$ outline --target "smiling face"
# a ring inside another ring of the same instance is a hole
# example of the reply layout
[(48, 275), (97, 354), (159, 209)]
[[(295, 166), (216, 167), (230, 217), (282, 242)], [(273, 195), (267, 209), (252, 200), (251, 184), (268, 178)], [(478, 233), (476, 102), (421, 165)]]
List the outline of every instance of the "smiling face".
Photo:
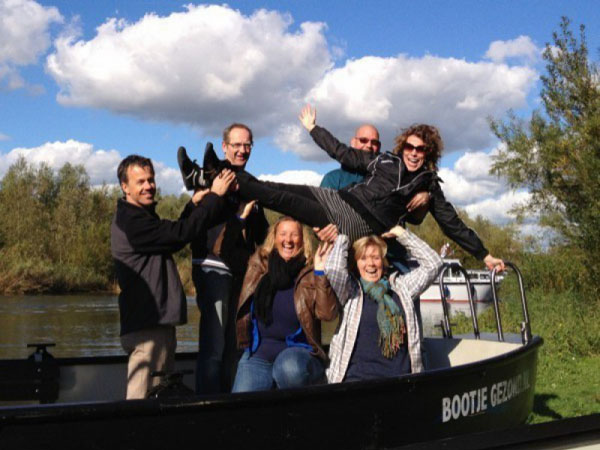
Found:
[(379, 134), (377, 129), (374, 126), (366, 124), (361, 126), (356, 130), (355, 135), (351, 140), (350, 144), (354, 148), (368, 152), (374, 153), (378, 153), (381, 147), (381, 143), (379, 140)]
[(244, 168), (250, 156), (252, 145), (252, 138), (247, 129), (236, 127), (230, 130), (227, 141), (222, 143), (222, 148), (225, 154), (225, 158), (234, 166)]
[(426, 150), (424, 141), (415, 135), (411, 135), (406, 139), (406, 143), (404, 146), (402, 154), (403, 160), (406, 167), (409, 172), (414, 172), (421, 168), (425, 162)]
[(377, 282), (382, 278), (384, 265), (383, 258), (380, 247), (373, 245), (368, 245), (362, 255), (356, 260), (357, 268), (361, 277), (366, 281), (371, 282)]
[(303, 249), (303, 237), (302, 228), (299, 222), (286, 220), (279, 223), (275, 231), (275, 247), (283, 260), (288, 261), (299, 254)]
[(153, 205), (156, 191), (156, 185), (154, 177), (154, 172), (151, 167), (141, 167), (137, 165), (130, 165), (127, 170), (127, 181), (120, 184), (124, 193), (125, 193), (126, 201), (137, 206), (143, 207)]

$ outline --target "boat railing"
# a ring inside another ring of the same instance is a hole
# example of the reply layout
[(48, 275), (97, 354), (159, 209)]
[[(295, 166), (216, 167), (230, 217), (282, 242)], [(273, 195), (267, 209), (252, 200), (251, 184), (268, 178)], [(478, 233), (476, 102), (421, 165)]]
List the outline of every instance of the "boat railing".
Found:
[(467, 289), (467, 293), (473, 326), (475, 339), (479, 339), (480, 335), (474, 300), (473, 298), (472, 291), (471, 282), (467, 272), (461, 265), (455, 262), (450, 263), (445, 263), (439, 275), (439, 283), (441, 300), (443, 311), (443, 319), (441, 325), (443, 335), (448, 338), (452, 338), (451, 324), (449, 318), (449, 309), (446, 296), (446, 289), (444, 281), (445, 273), (451, 270), (455, 270), (463, 274)]
[(36, 400), (42, 403), (52, 403), (58, 398), (59, 388), (59, 367), (54, 357), (47, 351), (47, 347), (53, 347), (55, 343), (35, 343), (26, 345), (36, 349), (26, 360), (0, 360), (0, 401), (7, 401)]
[[(440, 324), (444, 338), (452, 338), (452, 333), (449, 315), (449, 308), (446, 293), (446, 287), (444, 281), (444, 276), (447, 271), (452, 269), (461, 272), (465, 275), (465, 280), (475, 339), (480, 339), (480, 334), (475, 305), (473, 298), (471, 284), (466, 271), (462, 266), (456, 263), (445, 263), (439, 275), (439, 283), (441, 300), (443, 312), (443, 318)], [(505, 260), (505, 266), (509, 267), (513, 270), (517, 277), (521, 301), (523, 316), (523, 322), (521, 322), (521, 335), (522, 343), (526, 344), (530, 342), (532, 338), (530, 322), (522, 275), (517, 266), (511, 262)], [(498, 341), (504, 342), (504, 335), (500, 312), (497, 290), (497, 282), (505, 278), (499, 274), (495, 267), (491, 274), (492, 297), (496, 322)]]
[[(531, 341), (532, 337), (530, 322), (522, 274), (516, 265), (509, 261), (505, 261), (504, 265), (512, 268), (517, 277), (521, 301), (523, 317), (523, 322), (521, 322), (521, 335), (522, 343), (526, 344)], [(494, 268), (491, 275), (492, 285), (492, 294), (497, 327), (498, 339), (500, 341), (504, 341), (504, 337), (500, 314), (498, 297), (497, 292), (497, 270)]]

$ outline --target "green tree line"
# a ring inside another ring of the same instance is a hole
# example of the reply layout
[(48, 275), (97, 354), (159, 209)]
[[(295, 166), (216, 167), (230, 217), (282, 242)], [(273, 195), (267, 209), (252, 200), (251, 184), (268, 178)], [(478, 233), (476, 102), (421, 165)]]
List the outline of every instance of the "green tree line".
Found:
[[(119, 188), (106, 186), (93, 188), (84, 167), (66, 164), (56, 172), (46, 165), (34, 166), (21, 159), (9, 168), (0, 185), (0, 293), (59, 293), (89, 291), (116, 291), (113, 263), (110, 252), (110, 226), (117, 200), (122, 195)], [(533, 253), (531, 242), (522, 240), (514, 226), (498, 226), (480, 217), (472, 219), (461, 211), (462, 220), (478, 232), (492, 254), (511, 260), (518, 264), (534, 267), (536, 271), (545, 269), (545, 262), (556, 249)], [(159, 192), (157, 211), (162, 218), (176, 219), (189, 199), (188, 195), (175, 196), (171, 195), (163, 196)], [(413, 229), (437, 250), (448, 240), (429, 215), (422, 225)], [(175, 255), (183, 282), (189, 293), (193, 290), (191, 279), (190, 251), (187, 247)], [(550, 266), (546, 268), (547, 279), (533, 282), (550, 288), (564, 288), (573, 284), (568, 275), (556, 275)], [(483, 267), (481, 263), (453, 244), (455, 255), (463, 261), (467, 267)], [(271, 222), (277, 215), (269, 211), (268, 216)], [(540, 278), (532, 273), (531, 280)]]
[[(600, 269), (597, 256), (600, 251), (600, 75), (597, 64), (590, 61), (583, 26), (577, 38), (571, 30), (568, 19), (563, 18), (559, 32), (553, 34), (553, 42), (547, 44), (542, 56), (546, 62), (546, 72), (541, 78), (541, 110), (534, 111), (529, 121), (510, 113), (505, 120), (491, 120), (491, 129), (505, 145), (496, 157), (491, 172), (507, 178), (511, 188), (526, 188), (531, 194), (531, 200), (518, 211), (523, 217), (528, 213), (538, 213), (541, 223), (554, 231), (554, 239), (549, 242), (519, 236), (516, 225), (498, 226), (480, 217), (470, 218), (462, 211), (463, 220), (478, 233), (491, 253), (516, 263), (522, 268), (528, 287), (539, 287), (547, 292), (577, 290), (596, 300)], [(115, 289), (113, 266), (110, 254), (110, 225), (117, 199), (121, 194), (118, 188), (92, 188), (83, 167), (66, 164), (56, 173), (44, 164), (34, 168), (22, 159), (10, 167), (0, 184), (0, 293), (33, 292), (60, 292)], [(447, 240), (429, 215), (415, 231), (434, 248), (439, 249)], [(161, 217), (176, 219), (189, 196), (160, 196), (157, 211)], [(184, 283), (191, 288), (189, 250), (185, 249), (176, 255)], [(467, 267), (482, 267), (479, 263), (454, 245), (456, 256), (462, 259)]]

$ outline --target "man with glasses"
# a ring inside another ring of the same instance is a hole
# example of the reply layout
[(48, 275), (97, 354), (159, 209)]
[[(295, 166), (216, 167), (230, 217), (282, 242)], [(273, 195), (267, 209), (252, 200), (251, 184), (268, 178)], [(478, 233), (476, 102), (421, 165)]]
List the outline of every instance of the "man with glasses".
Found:
[[(381, 143), (379, 139), (379, 132), (373, 125), (367, 124), (363, 124), (356, 129), (355, 135), (350, 142), (351, 147), (374, 154), (378, 154), (381, 148)], [(323, 178), (320, 185), (321, 187), (339, 190), (352, 184), (361, 182), (364, 178), (364, 174), (355, 171), (342, 165), (341, 168), (333, 170), (327, 173)]]
[[(221, 221), (215, 226), (209, 229), (191, 244), (192, 254), (192, 276), (196, 291), (196, 298), (200, 313), (199, 350), (196, 375), (196, 391), (203, 394), (225, 392), (229, 392), (232, 378), (235, 373), (234, 366), (238, 359), (235, 332), (235, 324), (236, 302), (247, 265), (248, 259), (265, 238), (268, 226), (263, 210), (253, 202), (243, 202), (235, 192), (230, 192), (226, 197), (227, 207)], [(240, 123), (233, 123), (223, 131), (222, 149), (229, 166), (234, 171), (244, 169), (251, 154), (253, 143), (253, 136), (250, 127)], [(207, 170), (207, 164), (201, 169), (189, 160), (184, 148), (179, 149), (178, 160), (187, 189), (205, 186), (203, 177)], [(212, 143), (206, 146), (212, 149)]]
[[(320, 187), (340, 190), (350, 185), (362, 182), (365, 176), (364, 173), (358, 172), (349, 168), (342, 164), (341, 168), (330, 171), (323, 178), (321, 182)], [(373, 154), (378, 154), (381, 148), (379, 133), (376, 127), (370, 124), (363, 124), (356, 129), (355, 135), (350, 142), (351, 147)], [(397, 269), (404, 273), (409, 270), (404, 261), (405, 257), (403, 249), (394, 241), (390, 241), (388, 251), (388, 259)], [(421, 221), (428, 209), (426, 209), (429, 199), (429, 192), (418, 192), (409, 203), (409, 210), (415, 210), (414, 214)]]

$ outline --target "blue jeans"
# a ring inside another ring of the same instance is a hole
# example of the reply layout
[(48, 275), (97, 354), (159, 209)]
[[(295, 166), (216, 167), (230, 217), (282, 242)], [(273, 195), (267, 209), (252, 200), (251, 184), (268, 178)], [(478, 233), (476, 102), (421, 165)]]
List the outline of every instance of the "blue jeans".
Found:
[(232, 392), (243, 392), (268, 390), (275, 386), (280, 389), (306, 386), (322, 380), (324, 376), (324, 367), (322, 361), (315, 356), (311, 355), (309, 350), (301, 347), (289, 347), (279, 353), (273, 363), (256, 357), (251, 357), (248, 350), (244, 352), (239, 362)]
[(228, 327), (231, 313), (235, 314), (236, 305), (232, 305), (233, 276), (227, 271), (199, 266), (193, 266), (193, 279), (197, 295), (197, 303), (200, 310), (199, 345), (196, 373), (196, 392), (200, 394), (216, 393), (223, 392), (229, 386), (222, 386), (222, 382), (228, 375), (231, 379), (227, 365), (226, 351), (231, 348), (235, 349), (235, 343), (227, 343), (228, 339), (235, 341), (235, 334), (227, 331), (236, 327)]

